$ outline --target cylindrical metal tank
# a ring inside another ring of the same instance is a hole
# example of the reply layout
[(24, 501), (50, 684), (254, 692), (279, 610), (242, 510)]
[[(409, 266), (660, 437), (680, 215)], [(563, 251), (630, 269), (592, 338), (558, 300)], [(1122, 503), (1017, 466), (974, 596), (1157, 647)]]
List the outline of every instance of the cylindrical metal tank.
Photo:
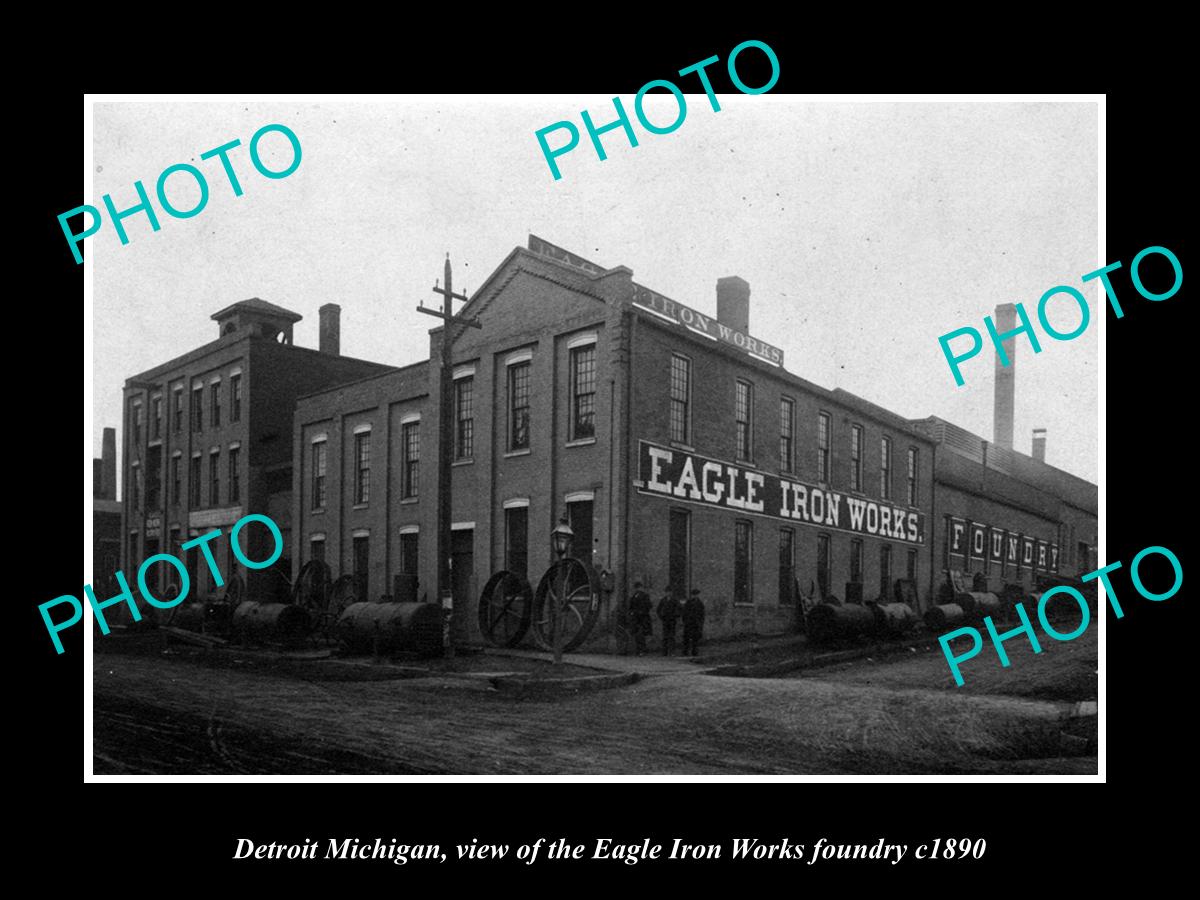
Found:
[(1002, 608), (1001, 601), (995, 593), (987, 592), (971, 592), (970, 595), (973, 601), (972, 615), (978, 618), (989, 616), (995, 618)]
[(309, 634), (311, 622), (307, 611), (297, 604), (265, 603), (246, 601), (239, 605), (232, 615), (232, 632), (236, 641), (252, 643), (281, 643), (290, 647), (301, 643)]
[(953, 604), (958, 606), (964, 611), (965, 615), (969, 617), (975, 614), (976, 603), (974, 594), (967, 592), (956, 592), (953, 597)]
[(822, 602), (809, 611), (807, 619), (810, 637), (816, 644), (873, 632), (876, 627), (876, 618), (874, 612), (866, 606), (858, 604), (845, 604), (836, 606)]
[(404, 651), (411, 651), (423, 656), (439, 656), (442, 651), (442, 610), (437, 604), (404, 602), (375, 603), (361, 602), (347, 607), (338, 619), (336, 631), (339, 640), (353, 653), (382, 653), (391, 655)]
[(904, 633), (916, 626), (918, 620), (915, 612), (907, 604), (899, 603), (890, 603), (886, 604), (874, 604), (873, 608), (878, 632), (887, 635), (895, 635)]
[(948, 627), (961, 624), (966, 618), (966, 614), (962, 607), (956, 604), (941, 604), (931, 607), (924, 616), (925, 623), (930, 630), (938, 632)]

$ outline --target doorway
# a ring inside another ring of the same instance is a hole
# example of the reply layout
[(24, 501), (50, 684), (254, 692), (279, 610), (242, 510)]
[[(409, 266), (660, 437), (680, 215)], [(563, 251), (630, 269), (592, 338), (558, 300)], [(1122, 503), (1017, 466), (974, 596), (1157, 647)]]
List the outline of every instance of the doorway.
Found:
[(353, 541), (353, 574), (355, 585), (356, 599), (361, 602), (368, 601), (369, 577), (369, 536), (354, 536)]
[(451, 534), (451, 587), (453, 598), (453, 621), (454, 625), (452, 639), (459, 643), (469, 640), (469, 623), (474, 610), (476, 599), (473, 595), (474, 571), (473, 551), (474, 537), (474, 529), (454, 529)]

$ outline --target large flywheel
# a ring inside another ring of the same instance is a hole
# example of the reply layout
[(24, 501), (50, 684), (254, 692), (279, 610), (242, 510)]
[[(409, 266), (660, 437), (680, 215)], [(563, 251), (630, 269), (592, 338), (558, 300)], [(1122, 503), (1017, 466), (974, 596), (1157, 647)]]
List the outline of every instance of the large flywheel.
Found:
[(479, 603), (478, 614), (480, 631), (487, 642), (500, 647), (515, 647), (527, 633), (531, 620), (533, 595), (531, 587), (524, 576), (508, 570), (502, 570), (492, 575), (484, 587)]
[(599, 580), (594, 571), (576, 559), (565, 559), (554, 563), (542, 578), (534, 595), (532, 621), (534, 637), (544, 649), (553, 650), (551, 610), (558, 609), (561, 647), (564, 652), (575, 649), (585, 641), (599, 617), (601, 594)]
[(330, 616), (330, 606), (332, 590), (332, 573), (330, 567), (322, 561), (313, 559), (303, 565), (292, 588), (291, 603), (306, 610), (313, 631), (327, 634), (336, 616)]

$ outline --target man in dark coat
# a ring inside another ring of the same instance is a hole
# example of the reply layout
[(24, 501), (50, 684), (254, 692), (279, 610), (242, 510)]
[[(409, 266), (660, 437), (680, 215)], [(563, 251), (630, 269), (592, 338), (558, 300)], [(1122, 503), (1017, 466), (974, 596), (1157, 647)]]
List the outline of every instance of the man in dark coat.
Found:
[(646, 638), (652, 631), (652, 621), (651, 614), (652, 608), (650, 595), (643, 589), (642, 581), (636, 581), (634, 585), (635, 589), (629, 600), (629, 628), (634, 638), (636, 654), (640, 656), (645, 650)]
[(657, 614), (662, 623), (662, 652), (664, 656), (670, 656), (675, 651), (677, 622), (680, 616), (682, 605), (677, 598), (668, 591), (661, 598), (656, 609)]
[(698, 654), (698, 646), (702, 637), (705, 614), (705, 608), (698, 589), (692, 589), (690, 597), (684, 606), (682, 614), (683, 622), (683, 656), (694, 656)]

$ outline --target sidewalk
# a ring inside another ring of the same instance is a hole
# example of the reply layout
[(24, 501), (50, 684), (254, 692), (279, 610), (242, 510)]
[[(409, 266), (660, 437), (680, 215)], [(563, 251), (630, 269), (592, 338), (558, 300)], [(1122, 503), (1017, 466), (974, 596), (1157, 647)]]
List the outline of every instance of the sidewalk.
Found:
[[(574, 665), (612, 671), (636, 673), (641, 676), (675, 674), (709, 674), (739, 677), (776, 677), (802, 668), (819, 667), (873, 656), (878, 657), (900, 652), (912, 646), (927, 644), (934, 639), (918, 632), (893, 638), (865, 641), (855, 646), (828, 647), (810, 647), (807, 636), (799, 634), (746, 635), (728, 639), (709, 641), (702, 645), (700, 655), (692, 658), (678, 656), (664, 657), (654, 648), (642, 656), (575, 652), (564, 654), (564, 661)], [(482, 652), (489, 656), (547, 660), (546, 650), (487, 648)]]

